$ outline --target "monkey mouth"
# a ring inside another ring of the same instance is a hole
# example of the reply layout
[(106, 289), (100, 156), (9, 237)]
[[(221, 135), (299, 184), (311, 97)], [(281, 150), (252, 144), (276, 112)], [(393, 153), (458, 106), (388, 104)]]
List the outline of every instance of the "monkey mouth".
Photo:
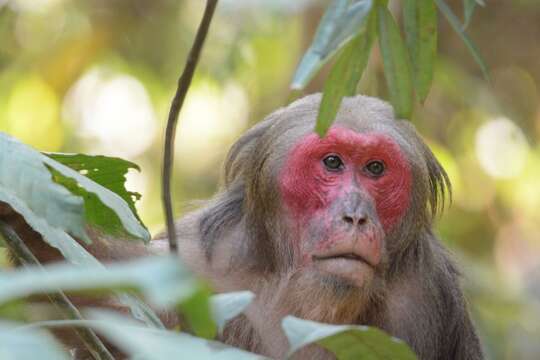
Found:
[(318, 261), (339, 260), (354, 261), (363, 263), (373, 268), (373, 265), (365, 259), (365, 258), (358, 254), (352, 253), (345, 253), (341, 254), (321, 255), (313, 255), (312, 259), (314, 260), (312, 261)]

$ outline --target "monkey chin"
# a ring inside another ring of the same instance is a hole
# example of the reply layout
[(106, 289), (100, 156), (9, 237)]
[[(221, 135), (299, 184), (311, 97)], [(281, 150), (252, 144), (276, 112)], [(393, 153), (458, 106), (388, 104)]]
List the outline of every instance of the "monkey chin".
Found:
[(352, 289), (356, 290), (365, 288), (372, 282), (375, 272), (372, 266), (363, 261), (355, 259), (350, 259), (343, 257), (337, 257), (335, 258), (321, 259), (313, 261), (312, 265), (325, 283), (332, 284), (340, 294), (346, 289)]

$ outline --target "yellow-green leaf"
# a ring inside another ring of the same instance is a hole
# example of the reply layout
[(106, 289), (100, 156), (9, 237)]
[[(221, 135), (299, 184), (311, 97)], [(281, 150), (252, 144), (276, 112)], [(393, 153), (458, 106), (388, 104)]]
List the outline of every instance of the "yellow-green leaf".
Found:
[(413, 89), (411, 72), (409, 60), (409, 54), (401, 37), (399, 29), (391, 14), (383, 2), (378, 2), (377, 9), (379, 40), (383, 60), (385, 76), (387, 81), (391, 102), (398, 118), (408, 118), (412, 112), (413, 102)]
[(423, 102), (428, 94), (432, 84), (437, 48), (437, 17), (436, 8), (433, 0), (405, 0), (403, 8), (404, 20), (404, 25), (407, 43), (411, 58), (411, 64), (413, 71), (413, 78), (415, 91), (419, 101)]
[(446, 18), (454, 30), (461, 38), (470, 52), (476, 62), (479, 66), (485, 78), (490, 79), (488, 69), (483, 59), (475, 45), (469, 37), (463, 30), (459, 20), (457, 17), (443, 0), (434, 0), (440, 10)]
[(357, 85), (366, 66), (376, 32), (374, 14), (373, 12), (368, 21), (367, 29), (354, 37), (344, 48), (339, 55), (325, 83), (316, 125), (316, 131), (320, 136), (324, 135), (333, 122), (340, 106), (343, 96), (351, 96), (355, 94)]

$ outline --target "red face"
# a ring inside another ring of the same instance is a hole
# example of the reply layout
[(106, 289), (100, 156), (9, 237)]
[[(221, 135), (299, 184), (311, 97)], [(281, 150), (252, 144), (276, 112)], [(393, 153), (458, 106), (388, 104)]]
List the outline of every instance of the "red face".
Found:
[(315, 266), (318, 270), (345, 278), (359, 285), (367, 281), (381, 261), (384, 253), (384, 236), (397, 224), (408, 208), (411, 185), (411, 174), (409, 164), (397, 143), (387, 135), (379, 133), (359, 133), (345, 127), (333, 127), (323, 139), (315, 134), (308, 134), (293, 147), (280, 174), (279, 183), (282, 199), (287, 209), (298, 240), (294, 246), (300, 256), (299, 262), (304, 266)]

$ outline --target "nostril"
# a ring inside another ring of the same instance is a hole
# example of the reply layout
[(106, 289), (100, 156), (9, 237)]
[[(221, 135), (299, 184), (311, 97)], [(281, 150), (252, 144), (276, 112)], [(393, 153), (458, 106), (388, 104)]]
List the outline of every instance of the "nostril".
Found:
[(343, 221), (348, 224), (351, 225), (362, 226), (366, 224), (368, 219), (365, 217), (364, 216), (360, 217), (346, 215), (344, 216), (343, 217)]
[(354, 219), (351, 217), (346, 215), (346, 216), (343, 217), (343, 221), (350, 225), (354, 224)]

